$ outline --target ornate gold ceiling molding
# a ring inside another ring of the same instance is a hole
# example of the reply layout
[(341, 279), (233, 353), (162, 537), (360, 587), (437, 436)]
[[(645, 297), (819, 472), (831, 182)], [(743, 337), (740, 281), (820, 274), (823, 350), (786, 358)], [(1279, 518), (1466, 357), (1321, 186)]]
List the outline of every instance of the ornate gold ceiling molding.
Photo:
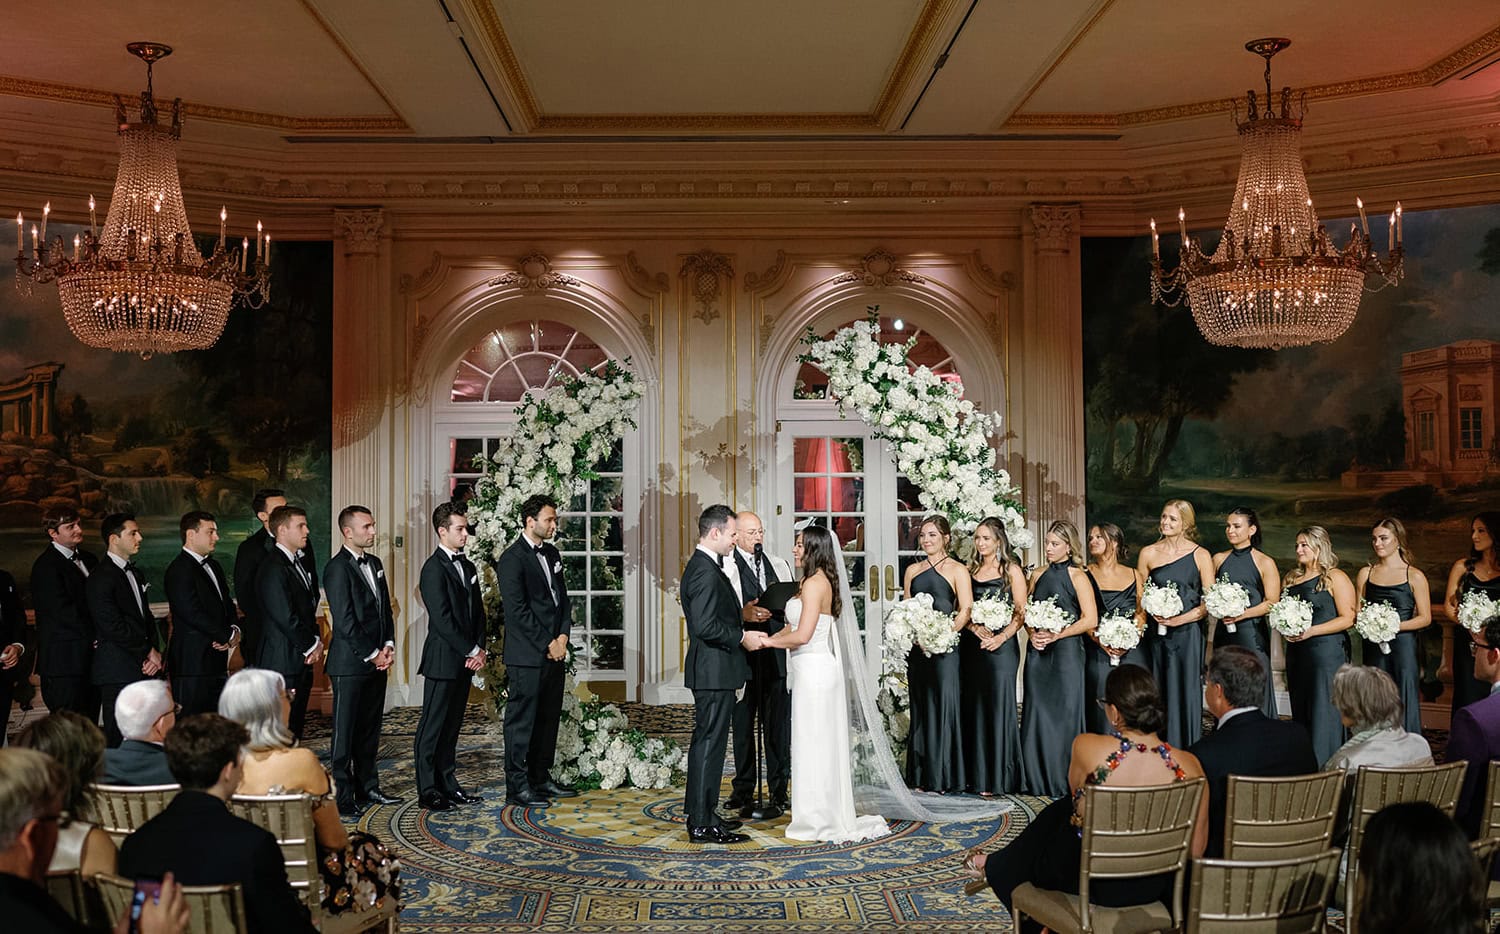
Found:
[(932, 43), (939, 39), (937, 31), (956, 4), (953, 0), (927, 0), (918, 17), (915, 25), (900, 53), (870, 116), (875, 125), (886, 127), (894, 118), (898, 107), (915, 77)]
[[(1304, 89), (1308, 100), (1327, 100), (1395, 92), (1433, 86), (1500, 49), (1500, 26), (1423, 68), (1412, 71), (1310, 86)], [(1117, 129), (1230, 113), (1239, 98), (1223, 98), (1117, 113), (1066, 113), (1046, 112), (1013, 114), (1002, 126), (1006, 129)]]

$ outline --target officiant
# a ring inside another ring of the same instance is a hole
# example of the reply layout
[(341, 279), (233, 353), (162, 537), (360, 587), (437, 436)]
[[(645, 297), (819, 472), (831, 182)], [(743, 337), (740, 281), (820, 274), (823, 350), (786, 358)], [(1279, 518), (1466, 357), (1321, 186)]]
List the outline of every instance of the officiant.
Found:
[[(732, 726), (735, 769), (730, 798), (724, 804), (725, 809), (739, 812), (753, 806), (756, 798), (760, 751), (757, 745), (757, 720), (765, 742), (764, 767), (770, 807), (784, 812), (788, 807), (788, 785), (790, 778), (790, 701), (786, 686), (787, 652), (780, 648), (747, 653), (751, 674), (743, 696), (734, 707)], [(737, 514), (733, 568), (726, 573), (740, 598), (744, 627), (774, 634), (785, 626), (784, 617), (779, 610), (785, 599), (770, 608), (759, 605), (768, 587), (793, 580), (788, 562), (764, 549), (765, 531), (756, 513), (745, 511)]]

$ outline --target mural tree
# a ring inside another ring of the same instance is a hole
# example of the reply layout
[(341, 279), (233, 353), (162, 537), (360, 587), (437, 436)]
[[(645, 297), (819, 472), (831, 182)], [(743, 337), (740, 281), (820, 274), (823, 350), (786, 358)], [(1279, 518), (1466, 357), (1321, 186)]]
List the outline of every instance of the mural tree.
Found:
[(1500, 228), (1492, 228), (1486, 234), (1483, 247), (1475, 256), (1480, 262), (1480, 269), (1487, 274), (1494, 275), (1500, 274)]

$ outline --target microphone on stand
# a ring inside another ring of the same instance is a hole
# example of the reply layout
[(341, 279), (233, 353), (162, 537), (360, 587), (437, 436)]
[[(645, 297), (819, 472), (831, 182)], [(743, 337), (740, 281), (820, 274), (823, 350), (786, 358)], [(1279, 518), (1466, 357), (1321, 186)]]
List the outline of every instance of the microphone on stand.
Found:
[(764, 589), (766, 577), (765, 578), (764, 563), (765, 562), (763, 545), (757, 541), (753, 548), (753, 553), (756, 563), (757, 583)]

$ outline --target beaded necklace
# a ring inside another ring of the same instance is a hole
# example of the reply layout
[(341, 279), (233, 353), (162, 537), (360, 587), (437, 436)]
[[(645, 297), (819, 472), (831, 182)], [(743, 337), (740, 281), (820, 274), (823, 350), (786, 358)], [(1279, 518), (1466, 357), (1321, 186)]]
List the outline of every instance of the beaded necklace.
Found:
[(1144, 753), (1149, 750), (1155, 752), (1172, 772), (1174, 783), (1186, 780), (1186, 773), (1173, 759), (1171, 746), (1165, 741), (1154, 747), (1148, 747), (1144, 742), (1134, 742), (1111, 730), (1110, 734), (1121, 742), (1119, 748), (1111, 753), (1093, 772), (1086, 776), (1083, 785), (1073, 794), (1073, 812), (1069, 821), (1082, 833), (1082, 819), (1077, 810), (1087, 786), (1105, 784), (1112, 773), (1129, 753), (1133, 751)]

